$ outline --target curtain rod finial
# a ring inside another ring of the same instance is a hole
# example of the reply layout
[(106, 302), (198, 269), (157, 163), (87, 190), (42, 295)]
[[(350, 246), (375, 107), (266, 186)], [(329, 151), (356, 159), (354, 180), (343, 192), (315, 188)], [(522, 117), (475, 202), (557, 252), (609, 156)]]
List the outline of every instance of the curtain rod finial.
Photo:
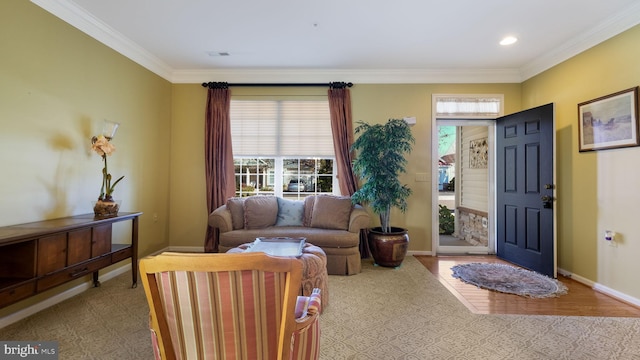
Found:
[(228, 89), (228, 83), (226, 82), (207, 82), (202, 84), (203, 87), (206, 87), (210, 89)]
[(333, 82), (329, 83), (330, 88), (335, 89), (342, 89), (346, 88), (354, 86), (353, 85), (353, 83), (349, 82), (348, 83), (344, 82)]

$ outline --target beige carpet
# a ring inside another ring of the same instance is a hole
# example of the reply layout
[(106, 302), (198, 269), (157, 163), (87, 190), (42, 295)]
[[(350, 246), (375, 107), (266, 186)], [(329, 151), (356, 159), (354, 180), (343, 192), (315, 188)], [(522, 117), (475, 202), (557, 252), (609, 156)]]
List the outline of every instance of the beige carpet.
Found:
[[(408, 257), (399, 269), (376, 267), (365, 259), (362, 273), (354, 276), (330, 276), (331, 304), (322, 315), (321, 359), (325, 360), (344, 359), (519, 359), (640, 359), (640, 319), (504, 315), (474, 315), (452, 295), (414, 257)], [(152, 359), (147, 323), (147, 310), (142, 289), (130, 289), (127, 273), (94, 289), (13, 325), (0, 330), (0, 340), (60, 340), (60, 359)]]
[(83, 293), (0, 330), (0, 340), (47, 341), (59, 341), (60, 360), (75, 359), (81, 360), (98, 359), (153, 359), (148, 328), (149, 312), (141, 282), (136, 289), (131, 289), (131, 273), (126, 273), (104, 283), (98, 288), (91, 288)]

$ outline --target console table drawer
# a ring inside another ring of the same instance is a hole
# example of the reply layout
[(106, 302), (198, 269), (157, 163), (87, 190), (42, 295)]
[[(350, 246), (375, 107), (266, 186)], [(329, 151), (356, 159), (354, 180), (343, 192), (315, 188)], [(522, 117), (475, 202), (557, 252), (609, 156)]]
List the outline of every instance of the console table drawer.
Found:
[(66, 282), (98, 270), (111, 265), (111, 258), (108, 256), (92, 261), (65, 269), (61, 271), (38, 280), (37, 291), (39, 292)]
[(20, 300), (31, 296), (36, 293), (36, 285), (35, 281), (30, 281), (30, 282), (0, 291), (0, 307), (2, 307), (11, 304)]

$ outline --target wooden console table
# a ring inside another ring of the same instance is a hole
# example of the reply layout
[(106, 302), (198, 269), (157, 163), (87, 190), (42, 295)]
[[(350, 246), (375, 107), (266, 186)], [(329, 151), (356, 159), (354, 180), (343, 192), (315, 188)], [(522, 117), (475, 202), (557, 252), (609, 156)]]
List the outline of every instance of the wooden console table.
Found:
[[(120, 212), (115, 218), (95, 219), (93, 214), (88, 214), (10, 226), (0, 227), (0, 308), (1, 308), (92, 272), (94, 286), (100, 286), (98, 275), (99, 270), (131, 257), (132, 275), (132, 287), (137, 287), (138, 269), (137, 254), (139, 216), (142, 212)], [(112, 243), (112, 223), (132, 220), (131, 244)]]

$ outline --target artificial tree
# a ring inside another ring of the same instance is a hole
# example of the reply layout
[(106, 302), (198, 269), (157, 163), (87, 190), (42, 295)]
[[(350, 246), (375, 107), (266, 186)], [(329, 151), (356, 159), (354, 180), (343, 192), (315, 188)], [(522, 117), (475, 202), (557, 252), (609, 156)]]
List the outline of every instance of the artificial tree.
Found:
[(410, 153), (415, 140), (407, 123), (401, 119), (390, 119), (384, 124), (370, 124), (359, 121), (355, 131), (357, 138), (351, 147), (357, 154), (353, 164), (354, 174), (361, 179), (361, 187), (352, 196), (352, 202), (357, 203), (368, 204), (380, 219), (382, 233), (391, 233), (390, 218), (391, 207), (396, 207), (404, 213), (407, 207), (407, 198), (413, 193), (408, 186), (400, 182), (399, 175), (405, 172), (407, 161), (404, 154)]

